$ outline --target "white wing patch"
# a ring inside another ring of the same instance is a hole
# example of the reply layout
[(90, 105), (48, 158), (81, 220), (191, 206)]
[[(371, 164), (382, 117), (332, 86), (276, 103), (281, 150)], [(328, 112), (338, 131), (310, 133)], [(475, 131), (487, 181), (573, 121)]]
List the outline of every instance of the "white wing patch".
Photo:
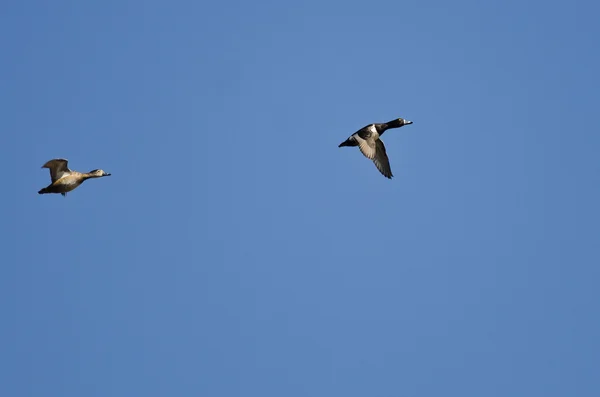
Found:
[(357, 134), (356, 133), (355, 138), (355, 139), (359, 145), (359, 148), (361, 152), (362, 152), (364, 156), (372, 160), (375, 158), (376, 154), (376, 146), (375, 141), (371, 139), (366, 139), (368, 140), (363, 139)]

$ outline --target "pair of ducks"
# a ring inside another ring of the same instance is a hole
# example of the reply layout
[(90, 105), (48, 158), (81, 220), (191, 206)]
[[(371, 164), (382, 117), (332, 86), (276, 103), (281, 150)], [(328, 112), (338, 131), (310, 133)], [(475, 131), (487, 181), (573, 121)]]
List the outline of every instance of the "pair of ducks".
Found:
[[(405, 125), (413, 124), (412, 122), (402, 118), (398, 118), (385, 123), (372, 123), (358, 130), (337, 147), (343, 147), (348, 146), (353, 147), (358, 146), (363, 155), (373, 161), (376, 167), (382, 175), (389, 179), (393, 176), (384, 144), (380, 138), (387, 129), (399, 128)], [(87, 179), (104, 177), (112, 175), (100, 169), (94, 170), (87, 173), (82, 173), (70, 170), (66, 159), (52, 159), (41, 167), (50, 169), (51, 184), (37, 192), (40, 194), (55, 193), (59, 193), (64, 196), (69, 192), (81, 185)]]

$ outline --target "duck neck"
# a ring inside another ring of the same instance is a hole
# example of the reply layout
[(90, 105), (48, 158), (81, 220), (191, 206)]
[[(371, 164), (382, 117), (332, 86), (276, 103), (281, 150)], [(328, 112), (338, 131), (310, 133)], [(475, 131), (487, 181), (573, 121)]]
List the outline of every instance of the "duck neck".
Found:
[(382, 124), (377, 124), (377, 126), (378, 132), (380, 136), (384, 134), (384, 133), (387, 129), (392, 128), (389, 123), (380, 123)]
[(96, 178), (97, 176), (97, 175), (89, 173), (83, 173), (82, 175), (82, 179), (85, 180), (93, 178)]

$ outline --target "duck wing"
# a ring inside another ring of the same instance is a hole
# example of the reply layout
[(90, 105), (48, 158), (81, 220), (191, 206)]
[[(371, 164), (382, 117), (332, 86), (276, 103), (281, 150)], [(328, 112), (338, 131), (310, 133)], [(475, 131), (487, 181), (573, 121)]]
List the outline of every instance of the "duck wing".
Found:
[(72, 171), (68, 167), (68, 160), (64, 159), (54, 159), (45, 163), (41, 168), (47, 168), (50, 170), (50, 174), (52, 183), (64, 176)]
[(393, 177), (389, 161), (383, 141), (379, 138), (375, 143), (376, 148), (374, 158), (372, 158), (373, 161), (378, 170), (387, 178), (391, 179)]
[(358, 144), (360, 150), (364, 156), (372, 160), (376, 157), (376, 145), (375, 140), (371, 139), (364, 139), (358, 134), (354, 135), (355, 140)]

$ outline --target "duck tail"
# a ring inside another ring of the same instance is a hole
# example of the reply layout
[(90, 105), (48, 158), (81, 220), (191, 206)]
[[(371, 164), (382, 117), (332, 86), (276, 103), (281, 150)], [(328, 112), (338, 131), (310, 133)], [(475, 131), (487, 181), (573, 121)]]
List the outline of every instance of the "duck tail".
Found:
[(345, 141), (341, 143), (340, 143), (338, 147), (351, 146), (357, 146), (357, 144), (355, 140), (351, 137)]

